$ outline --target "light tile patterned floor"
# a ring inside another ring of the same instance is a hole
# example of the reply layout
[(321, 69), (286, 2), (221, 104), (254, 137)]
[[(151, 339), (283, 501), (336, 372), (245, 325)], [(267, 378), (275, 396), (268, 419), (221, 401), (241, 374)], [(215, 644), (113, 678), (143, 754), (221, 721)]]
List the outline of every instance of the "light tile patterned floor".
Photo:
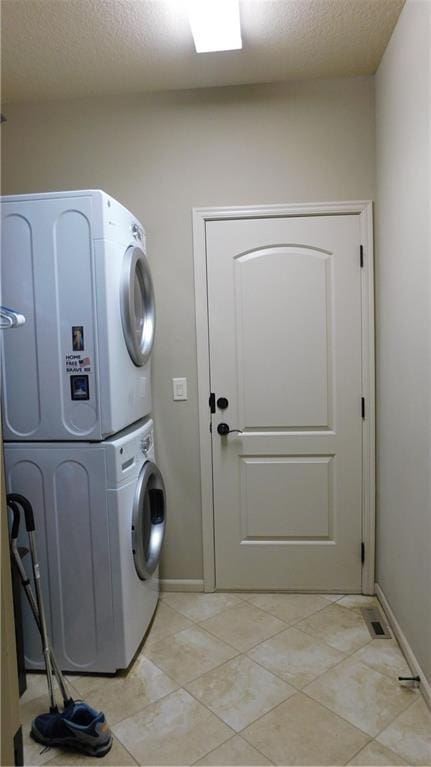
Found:
[[(358, 608), (376, 603), (373, 597), (301, 594), (207, 594), (163, 593), (148, 635), (129, 671), (113, 677), (71, 677), (72, 693), (106, 712), (115, 738), (111, 752), (97, 763), (112, 765), (305, 765), (431, 765), (431, 714), (418, 691), (399, 686), (397, 676), (409, 671), (395, 640), (371, 640)], [(48, 706), (43, 677), (28, 675), (28, 689), (22, 700), (26, 765), (95, 765), (90, 758), (54, 749), (44, 751), (28, 737), (30, 720)]]

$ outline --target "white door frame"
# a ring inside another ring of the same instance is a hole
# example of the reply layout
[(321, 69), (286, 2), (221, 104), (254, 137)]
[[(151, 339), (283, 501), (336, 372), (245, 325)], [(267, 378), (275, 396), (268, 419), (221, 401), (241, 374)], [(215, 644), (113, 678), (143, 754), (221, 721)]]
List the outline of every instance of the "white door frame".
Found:
[(375, 548), (375, 372), (374, 349), (374, 273), (373, 250), (373, 213), (371, 201), (344, 201), (340, 202), (276, 205), (197, 208), (193, 208), (193, 237), (195, 292), (195, 308), (197, 339), (198, 393), (202, 507), (204, 592), (215, 591), (215, 547), (211, 437), (209, 429), (210, 414), (208, 401), (210, 390), (208, 303), (205, 225), (207, 221), (215, 220), (314, 215), (359, 214), (364, 255), (361, 278), (362, 332), (362, 393), (365, 400), (365, 417), (362, 430), (363, 440), (363, 478), (362, 539), (365, 545), (365, 560), (362, 570), (362, 593), (374, 594)]

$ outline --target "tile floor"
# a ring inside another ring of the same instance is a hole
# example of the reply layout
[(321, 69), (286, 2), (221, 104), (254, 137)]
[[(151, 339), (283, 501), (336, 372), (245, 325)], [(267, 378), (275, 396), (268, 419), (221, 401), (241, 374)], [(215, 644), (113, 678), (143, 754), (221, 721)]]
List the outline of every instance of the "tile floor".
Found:
[[(397, 676), (409, 671), (395, 640), (371, 640), (358, 608), (376, 601), (370, 597), (306, 594), (205, 594), (163, 593), (146, 641), (128, 672), (114, 677), (69, 677), (74, 697), (85, 697), (90, 704), (105, 711), (114, 735), (113, 749), (99, 764), (122, 765), (431, 765), (431, 714), (418, 691), (399, 686)], [(26, 765), (94, 765), (94, 759), (54, 749), (44, 751), (27, 736), (31, 718), (46, 708), (45, 677), (28, 675), (28, 689), (22, 699)]]

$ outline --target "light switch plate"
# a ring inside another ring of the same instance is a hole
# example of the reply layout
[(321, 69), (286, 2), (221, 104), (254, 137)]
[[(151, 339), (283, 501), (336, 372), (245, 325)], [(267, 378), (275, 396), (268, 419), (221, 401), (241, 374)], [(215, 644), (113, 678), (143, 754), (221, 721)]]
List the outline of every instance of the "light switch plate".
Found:
[(187, 378), (172, 378), (173, 390), (173, 399), (176, 401), (183, 401), (187, 400)]

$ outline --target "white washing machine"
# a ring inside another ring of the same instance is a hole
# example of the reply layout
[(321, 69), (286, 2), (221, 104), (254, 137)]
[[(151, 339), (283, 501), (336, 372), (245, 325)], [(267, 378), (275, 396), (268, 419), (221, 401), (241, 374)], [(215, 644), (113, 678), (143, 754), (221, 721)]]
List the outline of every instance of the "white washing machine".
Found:
[(154, 339), (155, 309), (151, 275), (145, 251), (145, 235), (143, 227), (127, 209), (102, 191), (85, 190), (2, 197), (2, 223), (1, 304), (19, 309), (27, 321), (18, 333), (3, 334), (3, 436), (5, 440), (102, 440), (151, 413), (150, 357)]
[[(7, 443), (4, 447), (7, 489), (24, 495), (31, 501), (35, 513), (36, 533), (49, 630), (59, 666), (66, 671), (110, 673), (129, 665), (146, 632), (158, 601), (158, 565), (165, 527), (165, 497), (163, 479), (154, 459), (153, 422), (149, 420), (101, 443)], [(43, 667), (40, 638), (27, 605), (23, 597), (24, 644), (27, 669)], [(20, 546), (27, 543), (24, 529), (19, 536)], [(31, 566), (23, 560), (29, 573)]]

